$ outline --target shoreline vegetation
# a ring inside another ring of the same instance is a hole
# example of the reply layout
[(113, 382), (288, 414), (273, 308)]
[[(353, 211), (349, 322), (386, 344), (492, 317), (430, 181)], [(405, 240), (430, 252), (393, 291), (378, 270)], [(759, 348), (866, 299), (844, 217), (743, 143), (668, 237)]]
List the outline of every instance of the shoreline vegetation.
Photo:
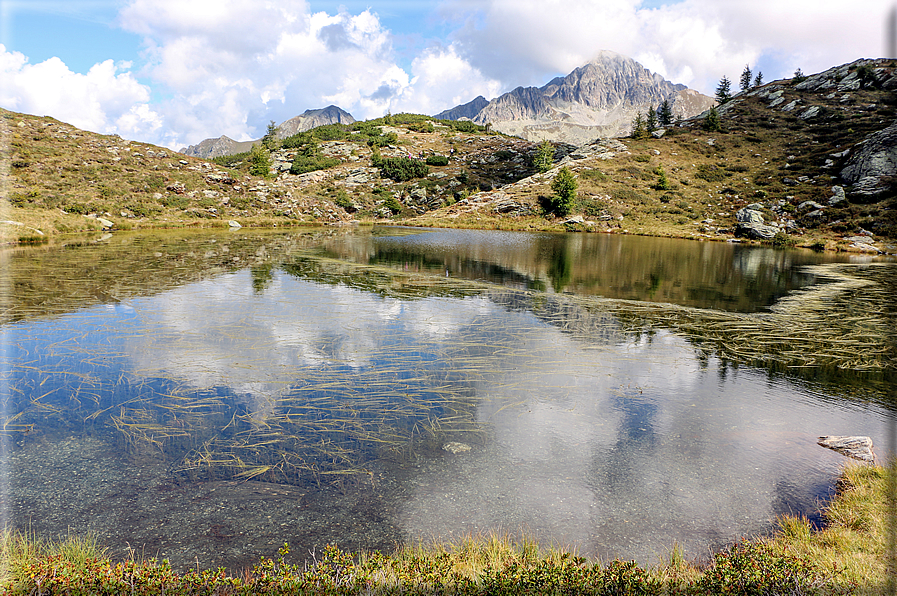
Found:
[(93, 537), (76, 535), (55, 543), (26, 533), (7, 531), (0, 538), (0, 589), (5, 594), (209, 594), (586, 594), (619, 595), (707, 594), (765, 595), (894, 594), (894, 502), (896, 474), (894, 467), (850, 463), (841, 471), (834, 499), (823, 508), (824, 527), (815, 530), (807, 519), (787, 516), (779, 518), (777, 531), (773, 535), (740, 541), (712, 555), (708, 561), (688, 561), (675, 544), (659, 564), (645, 568), (632, 561), (591, 561), (559, 548), (541, 549), (533, 540), (497, 534), (470, 537), (454, 543), (404, 546), (391, 554), (346, 552), (328, 545), (309, 562), (294, 563), (287, 544), (272, 558), (264, 557), (253, 568), (236, 571), (197, 569), (178, 574), (164, 560), (137, 558), (113, 562)]

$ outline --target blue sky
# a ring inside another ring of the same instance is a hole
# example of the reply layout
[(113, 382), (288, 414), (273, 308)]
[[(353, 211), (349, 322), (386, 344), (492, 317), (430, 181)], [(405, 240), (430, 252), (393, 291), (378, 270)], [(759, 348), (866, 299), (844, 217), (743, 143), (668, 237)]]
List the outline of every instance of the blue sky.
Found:
[(177, 148), (224, 134), (239, 140), (261, 137), (269, 120), (281, 122), (308, 109), (336, 104), (361, 119), (404, 110), (433, 114), (482, 95), (490, 99), (520, 85), (540, 85), (587, 62), (602, 49), (630, 56), (664, 77), (711, 95), (721, 75), (736, 81), (746, 64), (763, 72), (766, 81), (789, 76), (799, 67), (807, 74), (863, 57), (885, 55), (885, 20), (895, 3), (891, 0), (677, 0), (379, 0), (334, 2), (313, 0), (0, 0), (0, 106), (11, 110), (54, 117), (86, 129)]

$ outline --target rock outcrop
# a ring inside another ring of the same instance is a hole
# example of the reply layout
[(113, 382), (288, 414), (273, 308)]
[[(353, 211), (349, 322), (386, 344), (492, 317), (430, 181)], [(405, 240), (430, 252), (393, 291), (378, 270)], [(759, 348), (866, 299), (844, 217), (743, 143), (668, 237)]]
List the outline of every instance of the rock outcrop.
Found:
[(887, 192), (891, 187), (897, 177), (897, 121), (886, 128), (871, 134), (860, 144), (858, 149), (854, 149), (846, 165), (841, 171), (841, 178), (846, 182), (853, 185), (851, 191), (852, 195), (871, 197)]
[(637, 113), (646, 113), (650, 107), (656, 108), (665, 100), (670, 101), (675, 118), (688, 118), (709, 109), (714, 100), (684, 86), (670, 83), (630, 58), (603, 50), (595, 59), (564, 77), (558, 77), (541, 87), (519, 87), (486, 103), (473, 115), (469, 115), (479, 102), (474, 101), (441, 113), (440, 117), (452, 119), (467, 117), (480, 124), (490, 123), (495, 130), (533, 140), (549, 139), (579, 145), (600, 137), (606, 138), (625, 135), (630, 132), (632, 121)]

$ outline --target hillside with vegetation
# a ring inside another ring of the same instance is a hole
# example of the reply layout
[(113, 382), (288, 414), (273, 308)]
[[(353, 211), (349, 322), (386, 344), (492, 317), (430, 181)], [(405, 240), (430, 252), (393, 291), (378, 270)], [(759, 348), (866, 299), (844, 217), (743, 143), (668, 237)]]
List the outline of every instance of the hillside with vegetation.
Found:
[(753, 85), (700, 116), (662, 126), (654, 116), (637, 117), (632, 137), (598, 140), (578, 147), (561, 143), (538, 143), (492, 132), (489, 126), (409, 114), (388, 115), (371, 121), (326, 125), (285, 137), (273, 130), (250, 152), (204, 160), (148, 144), (86, 132), (51, 118), (1, 111), (0, 126), (4, 143), (1, 228), (5, 242), (42, 240), (57, 233), (168, 227), (282, 226), (374, 222), (429, 226), (622, 233), (718, 240), (756, 241), (842, 250), (897, 252), (897, 219), (894, 212), (896, 61), (869, 60), (841, 66), (818, 74)]

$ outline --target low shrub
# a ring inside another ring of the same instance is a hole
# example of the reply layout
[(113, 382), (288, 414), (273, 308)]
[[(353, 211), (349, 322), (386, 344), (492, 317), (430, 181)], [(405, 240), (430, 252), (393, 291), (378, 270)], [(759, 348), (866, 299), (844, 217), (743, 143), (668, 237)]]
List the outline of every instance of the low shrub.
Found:
[(726, 177), (732, 175), (724, 169), (712, 164), (702, 164), (697, 167), (697, 172), (695, 173), (695, 177), (710, 182), (716, 182), (723, 181)]
[(584, 180), (598, 182), (603, 182), (607, 181), (608, 176), (598, 170), (590, 169), (584, 169), (579, 172), (579, 176), (581, 180)]
[(433, 166), (444, 166), (448, 165), (449, 161), (448, 157), (441, 155), (431, 155), (426, 158), (426, 164)]
[(337, 158), (330, 158), (318, 155), (312, 156), (305, 156), (300, 154), (295, 157), (290, 168), (290, 173), (296, 175), (319, 170), (330, 168), (340, 164), (342, 162)]
[(765, 543), (739, 542), (725, 551), (715, 555), (710, 567), (705, 571), (695, 586), (697, 593), (708, 594), (735, 594), (739, 595), (786, 594), (800, 595), (817, 593), (825, 579), (811, 561), (774, 550), (771, 546)]

